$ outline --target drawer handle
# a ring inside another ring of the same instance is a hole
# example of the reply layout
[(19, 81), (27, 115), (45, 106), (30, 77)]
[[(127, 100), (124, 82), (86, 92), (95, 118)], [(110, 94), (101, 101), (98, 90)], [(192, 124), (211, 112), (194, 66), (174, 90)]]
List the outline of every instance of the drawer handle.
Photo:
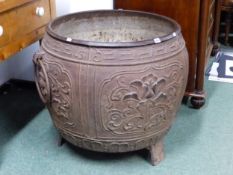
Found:
[(40, 17), (44, 16), (45, 12), (44, 8), (42, 7), (37, 7), (36, 10), (36, 15)]
[(0, 24), (0, 36), (2, 36), (4, 32), (4, 30), (2, 26)]

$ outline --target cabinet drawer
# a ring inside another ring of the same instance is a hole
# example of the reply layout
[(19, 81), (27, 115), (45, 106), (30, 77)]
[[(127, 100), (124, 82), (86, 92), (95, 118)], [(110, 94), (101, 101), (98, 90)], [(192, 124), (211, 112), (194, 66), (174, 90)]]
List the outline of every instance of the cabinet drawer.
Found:
[(10, 9), (18, 7), (26, 3), (33, 1), (34, 0), (0, 0), (0, 13)]
[[(37, 0), (14, 9), (1, 13), (0, 18), (0, 25), (1, 25), (3, 29), (3, 33), (0, 37), (0, 47), (2, 47), (10, 42), (11, 42), (33, 31), (38, 28), (43, 26), (47, 24), (51, 18), (50, 13), (49, 0)], [(44, 15), (42, 16), (37, 15), (36, 10), (39, 7), (43, 7), (44, 11)]]

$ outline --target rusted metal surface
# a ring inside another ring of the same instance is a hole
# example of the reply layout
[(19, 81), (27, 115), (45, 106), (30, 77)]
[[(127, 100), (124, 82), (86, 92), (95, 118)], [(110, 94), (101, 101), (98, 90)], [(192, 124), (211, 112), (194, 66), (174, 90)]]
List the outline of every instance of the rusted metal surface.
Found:
[(40, 51), (35, 54), (36, 76), (37, 87), (41, 98), (49, 110), (55, 126), (59, 131), (63, 138), (77, 146), (91, 150), (103, 152), (123, 152), (149, 148), (153, 165), (158, 164), (163, 158), (163, 138), (170, 128), (182, 99), (186, 86), (188, 71), (188, 57), (186, 47), (178, 25), (170, 19), (157, 15), (147, 13), (131, 11), (112, 11), (97, 11), (78, 13), (69, 15), (55, 19), (49, 26), (43, 40)]

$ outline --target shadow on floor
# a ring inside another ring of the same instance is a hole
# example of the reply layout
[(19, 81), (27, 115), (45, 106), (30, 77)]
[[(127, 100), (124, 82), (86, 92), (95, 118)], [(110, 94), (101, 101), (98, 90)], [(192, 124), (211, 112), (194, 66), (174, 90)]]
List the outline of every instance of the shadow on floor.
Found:
[(1, 163), (1, 158), (4, 152), (3, 151), (4, 145), (16, 135), (26, 124), (32, 120), (34, 116), (41, 111), (44, 107), (44, 106), (39, 98), (36, 88), (35, 84), (31, 82), (23, 82), (14, 80), (10, 80), (10, 81), (1, 86), (0, 93), (0, 156), (0, 165)]
[(110, 161), (117, 161), (127, 159), (133, 156), (137, 156), (149, 163), (150, 163), (150, 159), (149, 152), (147, 149), (143, 149), (141, 150), (128, 152), (120, 153), (109, 153), (97, 152), (88, 150), (81, 148), (75, 146), (70, 143), (66, 142), (67, 145), (71, 152), (78, 155), (79, 156), (83, 158), (81, 159), (88, 159), (92, 161), (96, 161), (104, 163), (106, 163)]

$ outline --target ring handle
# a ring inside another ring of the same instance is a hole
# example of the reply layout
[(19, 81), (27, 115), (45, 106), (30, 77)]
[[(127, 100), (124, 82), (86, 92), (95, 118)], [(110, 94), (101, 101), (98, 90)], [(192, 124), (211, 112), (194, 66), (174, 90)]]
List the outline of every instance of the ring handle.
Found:
[(43, 103), (48, 104), (50, 103), (51, 94), (50, 89), (49, 81), (47, 73), (45, 66), (44, 59), (45, 52), (40, 50), (41, 51), (36, 52), (33, 57), (33, 61), (35, 65), (35, 80), (37, 89), (40, 97), (43, 102)]

